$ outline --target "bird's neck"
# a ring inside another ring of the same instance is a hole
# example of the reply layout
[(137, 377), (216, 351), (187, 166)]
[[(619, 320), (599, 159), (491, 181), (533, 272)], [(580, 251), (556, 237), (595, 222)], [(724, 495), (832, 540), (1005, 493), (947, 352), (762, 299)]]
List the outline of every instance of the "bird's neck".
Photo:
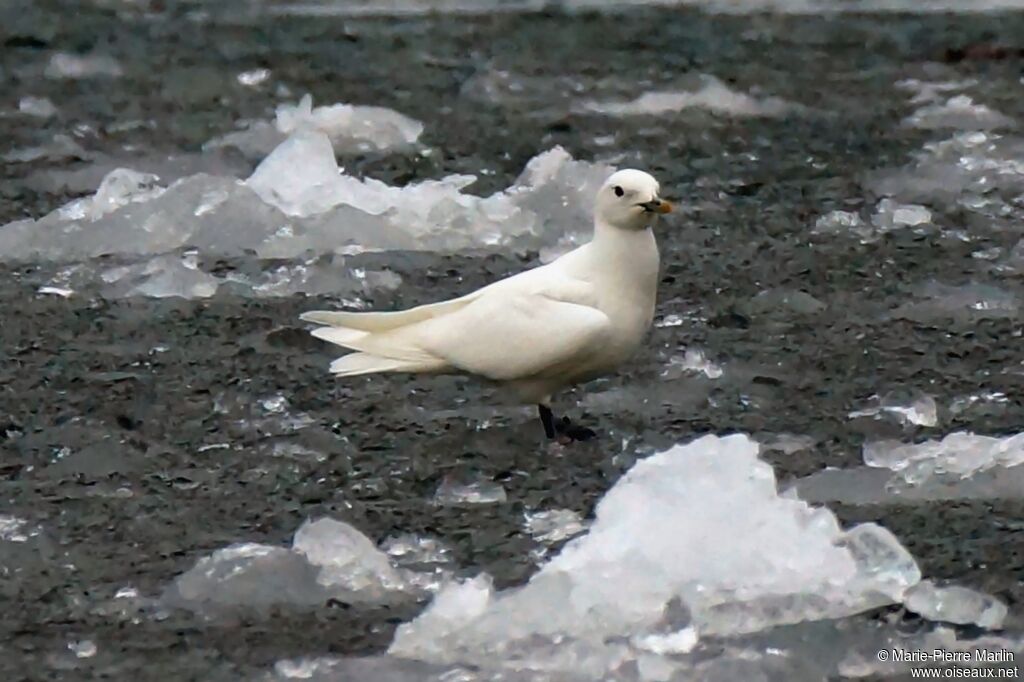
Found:
[(631, 230), (614, 227), (599, 219), (595, 221), (593, 241), (591, 243), (596, 255), (603, 259), (632, 262), (648, 262), (653, 258), (656, 266), (658, 257), (657, 246), (652, 228), (648, 227), (635, 230)]
[(649, 287), (656, 283), (659, 266), (659, 253), (652, 228), (629, 230), (617, 228), (597, 220), (595, 224), (594, 237), (589, 246), (591, 250), (591, 258), (598, 264), (605, 277), (621, 280), (618, 285)]

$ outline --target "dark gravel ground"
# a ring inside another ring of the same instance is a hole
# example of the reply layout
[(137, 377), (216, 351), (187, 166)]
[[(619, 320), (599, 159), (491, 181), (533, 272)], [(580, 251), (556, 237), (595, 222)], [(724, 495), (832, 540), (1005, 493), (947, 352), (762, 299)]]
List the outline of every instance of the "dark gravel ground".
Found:
[[(256, 675), (284, 656), (378, 652), (417, 610), (333, 606), (205, 621), (185, 612), (121, 618), (96, 612), (122, 586), (153, 597), (203, 555), (235, 541), (285, 543), (306, 517), (326, 514), (346, 519), (376, 539), (403, 532), (434, 534), (450, 544), (463, 573), (490, 572), (502, 586), (528, 578), (536, 543), (521, 531), (523, 509), (565, 507), (586, 513), (632, 461), (623, 439), (659, 446), (709, 432), (797, 433), (818, 441), (811, 451), (765, 454), (784, 482), (829, 466), (856, 466), (864, 438), (885, 433), (909, 439), (964, 429), (990, 434), (1015, 433), (1024, 422), (1021, 321), (1015, 317), (912, 320), (889, 316), (920, 282), (990, 282), (1020, 295), (1020, 281), (980, 272), (970, 253), (990, 245), (1012, 245), (1019, 235), (986, 232), (971, 244), (934, 234), (894, 233), (869, 246), (848, 238), (809, 238), (808, 228), (822, 212), (874, 203), (864, 183), (871, 170), (901, 165), (934, 134), (897, 126), (911, 108), (893, 83), (939, 61), (955, 77), (980, 79), (987, 104), (1024, 121), (1016, 49), (1024, 32), (1024, 14), (984, 16), (711, 17), (689, 11), (342, 20), (263, 18), (224, 21), (230, 10), (214, 5), (202, 21), (192, 3), (149, 3), (150, 12), (44, 1), (6, 4), (0, 28), (0, 106), (10, 109), (25, 94), (50, 96), (62, 113), (45, 124), (12, 114), (0, 117), (5, 148), (30, 146), (77, 127), (89, 155), (148, 158), (191, 152), (241, 119), (266, 117), (276, 101), (272, 88), (246, 89), (233, 80), (243, 70), (265, 65), (296, 94), (311, 91), (317, 101), (387, 105), (424, 121), (432, 155), (377, 155), (344, 160), (347, 169), (395, 183), (487, 169), (476, 188), (483, 194), (508, 185), (532, 155), (560, 143), (580, 159), (615, 153), (654, 172), (684, 210), (661, 228), (664, 264), (658, 315), (684, 314), (687, 324), (655, 329), (644, 351), (618, 375), (561, 398), (560, 406), (602, 433), (595, 443), (548, 449), (531, 411), (499, 410), (485, 423), (491, 391), (454, 378), (373, 377), (338, 383), (324, 372), (331, 353), (297, 324), (298, 313), (335, 302), (311, 299), (165, 301), (38, 297), (51, 266), (7, 265), (0, 276), (0, 512), (26, 518), (43, 533), (25, 543), (0, 542), (0, 679), (227, 680)], [(1021, 499), (835, 509), (844, 523), (875, 519), (896, 533), (929, 576), (989, 591), (1010, 603), (1010, 629), (1018, 633), (1024, 564)], [(782, 119), (727, 119), (695, 111), (664, 119), (612, 120), (521, 101), (491, 105), (459, 95), (464, 82), (485, 65), (537, 78), (638, 83), (635, 94), (692, 73), (713, 73), (741, 91), (761, 87), (808, 109)], [(400, 290), (367, 299), (377, 309), (404, 307), (462, 293), (533, 263), (536, 256), (391, 254), (375, 257), (404, 278)], [(978, 391), (1003, 391), (1010, 399), (993, 410), (944, 415), (939, 428), (912, 431), (849, 417), (871, 394), (912, 386), (934, 395), (940, 405)], [(40, 216), (73, 194), (39, 189), (46, 170), (83, 168), (87, 160), (4, 165), (0, 174), (0, 221)], [(115, 81), (54, 82), (39, 77), (50, 52), (95, 49), (117, 56), (127, 73)], [(443, 475), (479, 472), (507, 487), (509, 503), (457, 510), (434, 507), (428, 499)], [(721, 380), (660, 378), (669, 355), (697, 345), (727, 367)], [(315, 423), (294, 433), (259, 412), (258, 399), (279, 393)], [(828, 306), (817, 313), (752, 302), (760, 292), (778, 288), (801, 289)], [(278, 441), (296, 442), (329, 455), (324, 462), (276, 457), (269, 450)], [(76, 661), (65, 644), (84, 638), (97, 643), (96, 656)], [(150, 121), (145, 127), (112, 133), (113, 124), (134, 119)], [(611, 150), (594, 139), (615, 134)]]

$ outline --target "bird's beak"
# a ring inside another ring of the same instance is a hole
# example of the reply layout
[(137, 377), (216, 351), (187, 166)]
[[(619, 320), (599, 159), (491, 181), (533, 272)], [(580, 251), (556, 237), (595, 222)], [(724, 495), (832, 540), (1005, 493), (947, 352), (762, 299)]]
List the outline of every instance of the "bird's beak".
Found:
[(656, 198), (646, 202), (643, 202), (639, 204), (645, 211), (660, 214), (666, 214), (671, 212), (673, 208), (672, 204), (667, 201)]

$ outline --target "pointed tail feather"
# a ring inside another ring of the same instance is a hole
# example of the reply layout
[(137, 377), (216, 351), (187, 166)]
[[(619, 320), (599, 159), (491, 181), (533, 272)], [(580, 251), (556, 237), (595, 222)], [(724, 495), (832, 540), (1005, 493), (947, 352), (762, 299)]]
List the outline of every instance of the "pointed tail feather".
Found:
[(330, 372), (337, 376), (355, 376), (380, 372), (394, 372), (398, 371), (413, 372), (423, 372), (436, 371), (443, 368), (444, 362), (428, 363), (382, 357), (360, 352), (356, 352), (341, 357), (333, 361), (330, 366)]
[(469, 303), (480, 292), (475, 292), (467, 296), (437, 303), (419, 306), (408, 310), (391, 312), (310, 311), (300, 315), (301, 320), (318, 324), (367, 332), (379, 332), (392, 330), (419, 322), (460, 309)]
[(349, 343), (356, 342), (361, 338), (365, 337), (369, 334), (368, 332), (342, 327), (320, 327), (311, 332), (312, 336), (320, 339), (340, 346), (347, 347)]

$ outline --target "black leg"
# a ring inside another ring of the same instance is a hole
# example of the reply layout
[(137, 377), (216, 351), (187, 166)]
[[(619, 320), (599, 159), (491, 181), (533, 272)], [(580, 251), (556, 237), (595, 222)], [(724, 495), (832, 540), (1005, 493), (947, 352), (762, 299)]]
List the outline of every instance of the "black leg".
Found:
[(542, 422), (546, 437), (549, 439), (554, 439), (556, 435), (556, 431), (555, 427), (553, 414), (550, 408), (544, 405), (538, 405), (538, 410), (540, 418)]

